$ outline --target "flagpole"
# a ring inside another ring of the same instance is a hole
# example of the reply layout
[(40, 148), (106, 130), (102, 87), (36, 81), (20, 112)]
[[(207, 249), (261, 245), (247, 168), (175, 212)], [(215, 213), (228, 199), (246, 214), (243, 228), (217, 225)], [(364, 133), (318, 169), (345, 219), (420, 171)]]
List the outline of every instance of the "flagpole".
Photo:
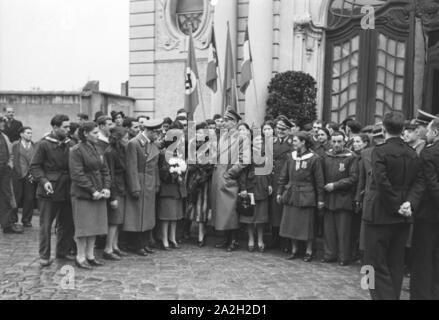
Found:
[(201, 83), (202, 82), (198, 81), (200, 85), (196, 87), (198, 87), (198, 93), (201, 99), (202, 108), (203, 112), (203, 115), (204, 119), (207, 119), (206, 114), (204, 100), (201, 89)]
[(251, 81), (253, 82), (253, 85), (255, 93), (255, 101), (257, 106), (259, 105), (258, 103), (257, 90), (255, 80), (255, 74), (253, 65), (253, 61), (250, 62), (251, 66), (253, 78)]
[[(233, 53), (233, 43), (232, 46), (232, 65), (234, 70), (234, 75), (233, 75), (235, 80), (233, 85), (235, 90), (237, 112), (240, 113), (239, 100), (239, 96), (237, 86), (237, 74), (236, 63), (236, 59), (235, 61), (236, 55), (234, 58)], [(227, 21), (227, 24), (228, 34), (230, 34), (229, 21)], [(236, 52), (235, 52), (236, 54), (238, 53)]]

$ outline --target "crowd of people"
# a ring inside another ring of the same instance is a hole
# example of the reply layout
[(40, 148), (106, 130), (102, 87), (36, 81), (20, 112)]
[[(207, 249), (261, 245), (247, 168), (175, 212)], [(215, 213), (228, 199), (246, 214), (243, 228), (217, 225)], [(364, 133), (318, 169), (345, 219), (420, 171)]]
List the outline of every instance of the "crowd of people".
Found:
[[(390, 112), (384, 116), (382, 123), (364, 127), (355, 119), (347, 119), (340, 124), (320, 121), (300, 126), (293, 120), (281, 115), (275, 119), (267, 119), (260, 128), (259, 135), (232, 109), (195, 125), (196, 138), (188, 136), (188, 113), (183, 109), (179, 109), (175, 118), (151, 119), (147, 116), (127, 117), (121, 112), (114, 112), (109, 116), (98, 112), (93, 122), (84, 114), (79, 114), (77, 122), (71, 122), (67, 115), (55, 115), (51, 122), (52, 131), (36, 143), (32, 142), (32, 129), (15, 120), (13, 107), (6, 107), (4, 117), (0, 117), (0, 205), (1, 223), (4, 233), (22, 233), (24, 228), (32, 228), (32, 215), (37, 199), (40, 218), (39, 253), (41, 267), (52, 264), (50, 242), (53, 223), (56, 218), (56, 259), (73, 259), (79, 268), (90, 269), (104, 264), (95, 256), (95, 248), (101, 246), (103, 260), (120, 261), (129, 251), (142, 256), (153, 254), (157, 248), (164, 250), (179, 249), (181, 242), (189, 239), (192, 225), (197, 223), (197, 246), (205, 246), (209, 226), (223, 234), (225, 238), (214, 246), (232, 252), (238, 248), (239, 230), (246, 229), (247, 251), (283, 250), (289, 260), (301, 258), (307, 263), (316, 258), (317, 239), (323, 239), (323, 263), (337, 263), (342, 267), (358, 261), (364, 265), (373, 266), (375, 279), (371, 294), (373, 299), (399, 299), (405, 267), (411, 271), (411, 298), (416, 299), (439, 299), (439, 118), (407, 121), (400, 112)], [(274, 168), (264, 175), (256, 173), (260, 163), (239, 161), (188, 163), (187, 152), (190, 142), (200, 151), (205, 143), (219, 145), (227, 141), (227, 149), (214, 153), (217, 158), (225, 154), (230, 161), (232, 150), (239, 150), (242, 140), (230, 140), (232, 133), (242, 137), (252, 136), (251, 150), (260, 152)], [(272, 142), (272, 155), (264, 153), (266, 141)], [(170, 131), (184, 139), (165, 139)], [(22, 225), (18, 224), (18, 208), (22, 208)], [(269, 230), (272, 237), (267, 245), (265, 234)], [(170, 147), (181, 144), (183, 148)]]

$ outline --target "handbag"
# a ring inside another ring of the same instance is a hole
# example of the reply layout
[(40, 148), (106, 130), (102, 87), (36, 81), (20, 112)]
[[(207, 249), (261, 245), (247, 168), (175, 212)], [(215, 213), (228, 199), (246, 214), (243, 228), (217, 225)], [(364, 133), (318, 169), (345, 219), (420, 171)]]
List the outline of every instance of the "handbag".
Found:
[(237, 210), (238, 214), (244, 216), (248, 217), (252, 217), (254, 215), (255, 207), (254, 201), (252, 201), (252, 198), (249, 193), (245, 196), (238, 196)]

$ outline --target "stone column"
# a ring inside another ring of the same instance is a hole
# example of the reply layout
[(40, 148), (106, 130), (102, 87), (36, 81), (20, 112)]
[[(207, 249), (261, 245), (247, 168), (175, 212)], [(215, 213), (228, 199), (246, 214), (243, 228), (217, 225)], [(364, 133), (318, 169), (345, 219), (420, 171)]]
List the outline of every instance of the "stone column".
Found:
[(253, 79), (246, 91), (246, 98), (245, 107), (246, 121), (250, 126), (255, 125), (261, 125), (265, 116), (266, 106), (266, 102), (268, 95), (267, 87), (272, 77), (273, 41), (273, 1), (261, 0), (251, 0), (249, 3), (249, 18), (248, 23), (251, 49), (253, 60)]
[(293, 1), (289, 1), (281, 0), (280, 15), (280, 61), (279, 72), (283, 72), (293, 70), (293, 22), (292, 16), (294, 15)]
[(218, 0), (215, 7), (214, 18), (214, 24), (219, 63), (220, 77), (218, 80), (218, 89), (216, 94), (212, 94), (212, 107), (211, 109), (213, 113), (210, 116), (214, 114), (220, 114), (222, 110), (222, 90), (224, 75), (224, 71), (227, 31), (227, 23), (229, 21), (230, 33), (235, 61), (236, 66), (237, 48), (237, 22), (238, 9), (237, 5), (238, 1), (234, 0)]

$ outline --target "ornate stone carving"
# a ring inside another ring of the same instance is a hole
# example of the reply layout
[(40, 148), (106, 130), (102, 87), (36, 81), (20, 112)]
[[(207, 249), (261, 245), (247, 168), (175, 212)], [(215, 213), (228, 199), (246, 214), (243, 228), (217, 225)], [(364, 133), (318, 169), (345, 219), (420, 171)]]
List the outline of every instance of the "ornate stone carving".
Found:
[(196, 27), (193, 33), (195, 47), (199, 49), (206, 49), (209, 44), (211, 28), (213, 16), (213, 8), (210, 4), (210, 0), (203, 0), (204, 2), (203, 10), (202, 14), (194, 13), (193, 17), (191, 16), (181, 14), (177, 16), (172, 1), (179, 1), (177, 0), (157, 0), (157, 18), (158, 20), (156, 24), (157, 30), (157, 46), (166, 50), (174, 50), (185, 51), (187, 35), (185, 33), (189, 27), (189, 24)]
[(418, 0), (416, 7), (416, 16), (420, 18), (427, 29), (439, 29), (439, 1), (435, 0)]
[(295, 16), (294, 21), (294, 32), (299, 35), (301, 35), (304, 42), (305, 49), (308, 60), (312, 55), (314, 51), (321, 43), (323, 32), (323, 28), (315, 26), (309, 13), (307, 13), (299, 16)]

